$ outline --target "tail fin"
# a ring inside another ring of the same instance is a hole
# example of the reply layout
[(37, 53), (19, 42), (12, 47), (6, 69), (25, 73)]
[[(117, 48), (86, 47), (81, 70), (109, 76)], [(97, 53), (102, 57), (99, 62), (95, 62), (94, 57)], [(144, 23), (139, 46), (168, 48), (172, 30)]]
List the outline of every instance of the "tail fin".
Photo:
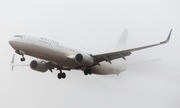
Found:
[(117, 44), (116, 49), (116, 50), (120, 51), (118, 50), (125, 50), (126, 48), (127, 41), (128, 29), (124, 29), (124, 30)]

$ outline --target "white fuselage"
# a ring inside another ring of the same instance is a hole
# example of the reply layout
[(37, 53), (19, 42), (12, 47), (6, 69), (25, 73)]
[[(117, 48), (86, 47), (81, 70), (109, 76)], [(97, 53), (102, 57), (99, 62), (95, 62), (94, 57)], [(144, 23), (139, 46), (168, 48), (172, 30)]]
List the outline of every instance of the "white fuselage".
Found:
[[(87, 54), (86, 52), (81, 49), (59, 43), (56, 41), (41, 37), (23, 36), (20, 37), (13, 37), (9, 42), (12, 47), (17, 51), (18, 50), (20, 50), (24, 52), (24, 54), (49, 61), (57, 64), (63, 66), (73, 69), (77, 69), (76, 67), (80, 65), (74, 60), (75, 55), (79, 53)], [(92, 73), (97, 74), (118, 74), (126, 69), (122, 61), (124, 60), (117, 59), (117, 60), (112, 61), (112, 64), (105, 62), (100, 63), (100, 66), (98, 65), (91, 68), (92, 69)], [(83, 70), (87, 67), (80, 67), (82, 68), (78, 68), (79, 70)], [(117, 64), (119, 65), (116, 65)]]

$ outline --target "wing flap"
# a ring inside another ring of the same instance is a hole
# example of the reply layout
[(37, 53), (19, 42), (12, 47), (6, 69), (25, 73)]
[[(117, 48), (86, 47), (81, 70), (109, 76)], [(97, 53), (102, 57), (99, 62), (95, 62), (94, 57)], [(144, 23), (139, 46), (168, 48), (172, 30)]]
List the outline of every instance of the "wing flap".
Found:
[(125, 60), (126, 60), (125, 57), (130, 55), (132, 53), (129, 51), (121, 51), (117, 52), (108, 53), (104, 54), (96, 55), (91, 56), (93, 57), (95, 61), (99, 63), (99, 62), (106, 61), (110, 62), (110, 61), (115, 59), (122, 58)]

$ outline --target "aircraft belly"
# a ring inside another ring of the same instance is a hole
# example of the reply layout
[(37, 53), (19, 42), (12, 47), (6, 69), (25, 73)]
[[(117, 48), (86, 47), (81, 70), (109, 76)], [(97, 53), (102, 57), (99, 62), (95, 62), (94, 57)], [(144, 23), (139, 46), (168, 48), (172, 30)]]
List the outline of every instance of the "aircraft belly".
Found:
[(100, 63), (100, 66), (98, 65), (91, 68), (92, 69), (92, 73), (95, 74), (103, 75), (114, 74), (120, 74), (118, 73), (122, 72), (126, 70), (126, 66), (122, 65), (120, 65), (122, 64), (116, 61), (113, 62), (112, 60), (112, 64), (108, 63), (109, 62), (104, 62)]

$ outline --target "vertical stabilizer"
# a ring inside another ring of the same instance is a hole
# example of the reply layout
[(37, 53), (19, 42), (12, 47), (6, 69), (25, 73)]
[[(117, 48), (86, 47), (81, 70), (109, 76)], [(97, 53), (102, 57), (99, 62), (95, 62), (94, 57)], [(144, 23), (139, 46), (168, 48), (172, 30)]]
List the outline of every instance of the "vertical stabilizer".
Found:
[(128, 29), (124, 29), (124, 30), (117, 44), (116, 49), (116, 50), (120, 51), (121, 50), (125, 50), (126, 48), (127, 41)]

